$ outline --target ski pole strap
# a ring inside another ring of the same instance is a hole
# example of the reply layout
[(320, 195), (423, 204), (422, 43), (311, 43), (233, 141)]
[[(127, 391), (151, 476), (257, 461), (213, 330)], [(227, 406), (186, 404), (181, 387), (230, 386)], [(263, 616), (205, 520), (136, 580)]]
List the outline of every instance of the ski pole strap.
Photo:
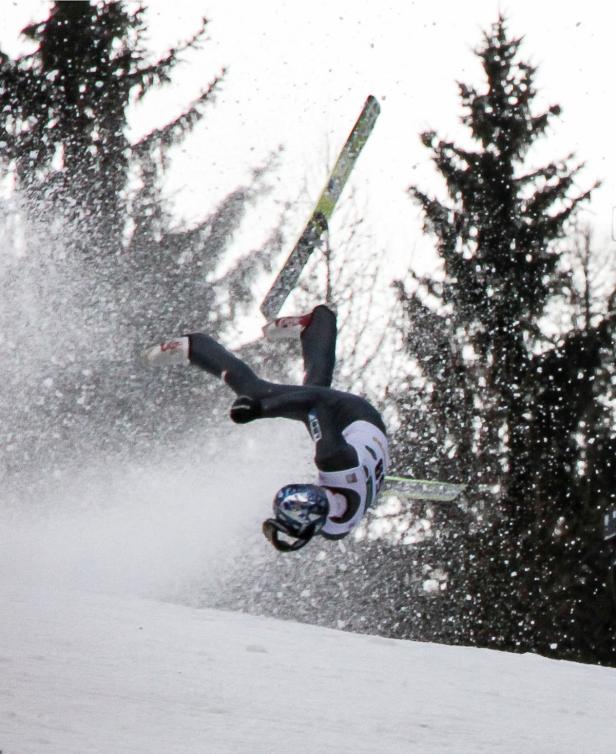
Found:
[[(304, 547), (310, 540), (314, 534), (314, 526), (309, 527), (305, 534), (298, 538), (283, 522), (270, 518), (263, 522), (262, 529), (265, 536), (278, 551), (283, 552), (295, 551)], [(292, 542), (289, 542), (279, 537), (281, 533), (296, 540)]]

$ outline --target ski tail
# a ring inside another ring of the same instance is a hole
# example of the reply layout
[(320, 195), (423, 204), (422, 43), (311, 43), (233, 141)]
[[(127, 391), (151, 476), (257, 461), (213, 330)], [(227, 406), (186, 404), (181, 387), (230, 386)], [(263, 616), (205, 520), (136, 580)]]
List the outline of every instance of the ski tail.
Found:
[(312, 214), (301, 235), (267, 294), (261, 305), (261, 312), (268, 321), (275, 318), (297, 281), (312, 252), (328, 229), (328, 224), (338, 200), (358, 157), (372, 130), (380, 111), (380, 105), (374, 96), (370, 95), (366, 100), (362, 110), (340, 153)]
[(430, 480), (421, 480), (398, 476), (385, 476), (384, 492), (399, 493), (403, 498), (411, 500), (419, 500), (439, 502), (453, 502), (466, 488), (466, 484), (461, 484)]

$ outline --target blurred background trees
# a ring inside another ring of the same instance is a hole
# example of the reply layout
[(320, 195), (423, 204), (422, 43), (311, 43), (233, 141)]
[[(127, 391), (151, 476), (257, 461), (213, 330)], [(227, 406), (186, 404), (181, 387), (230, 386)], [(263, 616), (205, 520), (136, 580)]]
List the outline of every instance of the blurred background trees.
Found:
[[(267, 165), (254, 165), (251, 182), (222, 197), (216, 207), (205, 208), (203, 220), (187, 228), (177, 224), (162, 186), (170, 152), (204, 117), (224, 79), (224, 69), (205, 82), (196, 99), (157, 127), (131, 141), (128, 134), (133, 106), (171, 83), (183, 53), (205, 43), (206, 19), (192, 37), (155, 58), (147, 51), (144, 9), (121, 2), (51, 2), (48, 17), (22, 31), (33, 50), (14, 59), (0, 53), (0, 163), (3, 175), (3, 226), (5, 243), (1, 269), (4, 301), (0, 321), (14, 355), (7, 379), (3, 424), (10, 429), (7, 467), (54, 464), (59, 455), (84, 443), (92, 449), (131, 447), (140, 439), (148, 446), (152, 425), (163, 436), (180, 434), (202, 400), (195, 392), (191, 374), (159, 375), (154, 379), (134, 363), (140, 349), (152, 339), (198, 327), (217, 332), (244, 300), (228, 293), (246, 290), (281, 242), (274, 231), (265, 249), (250, 250), (249, 261), (237, 259), (219, 273), (220, 264), (248, 208), (267, 190)], [(41, 429), (42, 423), (54, 425), (53, 438)], [(35, 404), (40, 417), (34, 420), (29, 411)]]

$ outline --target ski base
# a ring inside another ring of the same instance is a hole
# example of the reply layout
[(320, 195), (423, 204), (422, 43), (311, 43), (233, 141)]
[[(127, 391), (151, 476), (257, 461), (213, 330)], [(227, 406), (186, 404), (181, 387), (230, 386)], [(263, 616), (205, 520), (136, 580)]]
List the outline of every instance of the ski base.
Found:
[(385, 476), (384, 493), (399, 493), (403, 498), (411, 500), (418, 500), (440, 502), (452, 502), (456, 500), (467, 486), (462, 484), (428, 480), (422, 480), (398, 476)]

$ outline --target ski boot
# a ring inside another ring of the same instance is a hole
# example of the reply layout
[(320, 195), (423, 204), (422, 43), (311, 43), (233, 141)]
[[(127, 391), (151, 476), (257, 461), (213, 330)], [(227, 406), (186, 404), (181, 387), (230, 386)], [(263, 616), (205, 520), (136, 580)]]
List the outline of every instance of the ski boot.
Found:
[(298, 339), (303, 331), (310, 323), (312, 319), (312, 312), (304, 315), (281, 317), (268, 322), (263, 328), (263, 336), (270, 341), (282, 339)]

